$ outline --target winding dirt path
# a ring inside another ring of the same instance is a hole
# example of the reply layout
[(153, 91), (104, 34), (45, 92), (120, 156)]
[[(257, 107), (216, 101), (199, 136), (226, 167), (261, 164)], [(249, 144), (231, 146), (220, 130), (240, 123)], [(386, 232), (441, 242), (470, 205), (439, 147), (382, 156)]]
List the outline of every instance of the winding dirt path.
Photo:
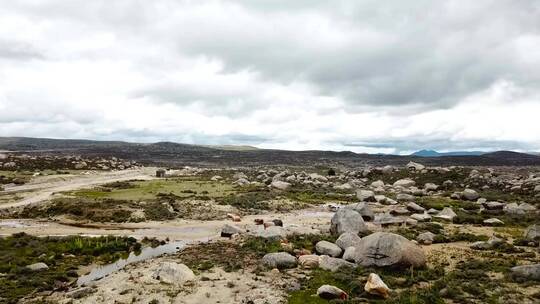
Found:
[(263, 230), (263, 227), (254, 225), (254, 219), (259, 218), (269, 221), (277, 218), (282, 219), (286, 227), (293, 229), (328, 229), (330, 219), (333, 213), (323, 211), (320, 209), (295, 211), (284, 214), (271, 213), (263, 215), (251, 215), (243, 217), (241, 222), (234, 223), (229, 219), (208, 221), (192, 220), (158, 221), (135, 223), (107, 224), (94, 223), (87, 225), (71, 221), (58, 222), (27, 219), (10, 219), (0, 220), (0, 235), (10, 235), (14, 233), (24, 232), (32, 235), (43, 236), (84, 235), (92, 236), (105, 235), (132, 236), (140, 239), (144, 237), (175, 240), (195, 240), (203, 238), (211, 238), (219, 236), (220, 231), (224, 224), (234, 224), (252, 231)]
[(16, 186), (6, 187), (2, 194), (16, 194), (22, 197), (22, 199), (12, 202), (0, 204), (0, 209), (4, 209), (29, 205), (39, 203), (48, 200), (55, 192), (71, 191), (113, 182), (130, 180), (135, 179), (149, 180), (154, 178), (152, 175), (154, 168), (145, 167), (143, 168), (106, 172), (102, 172), (85, 175), (73, 175), (57, 176), (38, 178), (27, 184)]

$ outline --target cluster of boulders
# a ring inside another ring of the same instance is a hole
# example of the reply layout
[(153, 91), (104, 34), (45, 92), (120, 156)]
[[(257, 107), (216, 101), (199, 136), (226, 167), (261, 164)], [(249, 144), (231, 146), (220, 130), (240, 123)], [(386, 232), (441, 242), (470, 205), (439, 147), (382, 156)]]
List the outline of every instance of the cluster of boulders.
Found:
[(467, 181), (468, 184), (479, 189), (485, 189), (483, 190), (494, 188), (502, 190), (509, 193), (522, 194), (526, 193), (535, 195), (540, 198), (540, 173), (534, 173), (528, 172), (527, 174), (523, 174), (509, 170), (501, 172), (498, 172), (490, 168), (481, 171), (479, 170), (472, 170)]
[[(382, 167), (369, 167), (359, 170), (348, 170), (342, 171), (337, 174), (332, 169), (332, 175), (327, 174), (300, 172), (294, 172), (287, 169), (281, 171), (274, 169), (262, 170), (251, 172), (249, 176), (242, 172), (237, 172), (232, 178), (234, 183), (240, 185), (256, 184), (261, 185), (267, 185), (272, 188), (280, 190), (286, 190), (296, 184), (339, 190), (349, 190), (361, 188), (377, 192), (387, 192), (401, 194), (400, 199), (409, 201), (411, 197), (406, 195), (418, 196), (440, 194), (444, 190), (459, 188), (467, 188), (463, 191), (454, 193), (452, 198), (474, 201), (478, 199), (479, 195), (474, 189), (486, 190), (492, 188), (501, 189), (505, 191), (520, 193), (532, 193), (540, 196), (540, 173), (531, 173), (527, 177), (514, 172), (497, 172), (492, 169), (488, 168), (481, 171), (476, 169), (471, 170), (469, 176), (462, 180), (446, 180), (440, 184), (432, 183), (427, 183), (419, 185), (411, 178), (406, 178), (387, 184), (381, 180), (373, 181), (372, 177), (389, 175), (401, 169), (393, 166), (386, 166)], [(434, 174), (463, 173), (465, 169), (461, 167), (427, 167), (419, 163), (410, 162), (404, 167), (410, 171), (411, 177), (428, 173)], [(393, 204), (394, 200), (389, 199), (386, 203)]]
[[(402, 236), (393, 233), (383, 232), (370, 233), (364, 220), (373, 220), (373, 213), (368, 210), (367, 205), (361, 203), (356, 206), (341, 208), (332, 217), (330, 225), (330, 231), (337, 239), (335, 243), (323, 240), (315, 244), (315, 253), (304, 250), (295, 252), (295, 256), (288, 252), (267, 253), (261, 261), (268, 267), (280, 269), (293, 268), (299, 266), (305, 268), (319, 268), (334, 272), (346, 267), (353, 268), (360, 266), (367, 267), (371, 266), (380, 267), (424, 267), (426, 263), (426, 258), (422, 248)], [(366, 291), (386, 298), (390, 290), (377, 274), (370, 274), (365, 287)], [(326, 299), (332, 299), (336, 298), (347, 299), (347, 294), (335, 286), (325, 285), (318, 289), (319, 296)]]
[[(205, 169), (201, 168), (186, 166), (183, 167), (178, 169), (173, 169), (163, 170), (163, 176), (159, 176), (162, 177), (173, 177), (188, 176), (197, 175), (205, 171)], [(213, 176), (213, 181), (218, 181), (222, 179), (220, 176), (215, 176), (214, 178)]]
[[(446, 207), (441, 210), (431, 209), (427, 210), (415, 202), (417, 195), (424, 195), (421, 190), (422, 194), (418, 194), (418, 189), (414, 187), (414, 181), (406, 179), (396, 181), (401, 192), (396, 195), (396, 201), (384, 195), (378, 195), (372, 190), (357, 190), (357, 197), (361, 202), (343, 206), (335, 205), (329, 205), (329, 209), (333, 211), (341, 209), (347, 209), (354, 210), (361, 215), (362, 218), (367, 221), (372, 221), (376, 224), (383, 226), (396, 225), (408, 225), (413, 226), (420, 222), (426, 222), (431, 221), (433, 217), (449, 221), (453, 221), (457, 215), (451, 207)], [(375, 204), (390, 205), (388, 212), (375, 215), (369, 204)], [(346, 215), (342, 211), (339, 216)]]
[(232, 177), (233, 183), (240, 186), (251, 185), (257, 185), (261, 186), (266, 185), (274, 189), (281, 190), (288, 190), (292, 185), (297, 184), (311, 185), (319, 187), (327, 187), (333, 185), (332, 181), (338, 179), (336, 176), (324, 176), (318, 173), (294, 172), (290, 172), (288, 169), (280, 172), (274, 169), (270, 169), (268, 170), (262, 170), (255, 172), (251, 178), (247, 176), (244, 172), (237, 172)]
[[(368, 277), (365, 285), (364, 286), (364, 290), (369, 293), (375, 295), (379, 296), (383, 298), (388, 298), (390, 294), (390, 289), (377, 274), (371, 273)], [(349, 295), (346, 292), (335, 286), (329, 285), (323, 285), (317, 289), (317, 294), (321, 299), (331, 300), (336, 299), (345, 300), (349, 299)]]
[(43, 170), (47, 169), (58, 170), (122, 170), (139, 166), (135, 161), (128, 161), (119, 159), (115, 157), (85, 157), (73, 155), (50, 155), (18, 154), (1, 154), (4, 156), (0, 160), (0, 169), (12, 171), (19, 170)]

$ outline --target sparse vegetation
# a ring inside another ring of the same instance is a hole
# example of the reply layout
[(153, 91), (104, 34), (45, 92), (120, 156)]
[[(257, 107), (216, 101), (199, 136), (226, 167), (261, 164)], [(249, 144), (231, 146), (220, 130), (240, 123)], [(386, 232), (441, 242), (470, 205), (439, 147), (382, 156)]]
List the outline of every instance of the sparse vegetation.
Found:
[(173, 178), (145, 181), (139, 181), (116, 183), (110, 184), (90, 190), (81, 190), (70, 193), (78, 197), (85, 198), (106, 198), (120, 200), (150, 200), (155, 199), (161, 194), (171, 194), (179, 199), (191, 197), (195, 197), (199, 194), (206, 197), (217, 198), (222, 197), (235, 192), (232, 185), (225, 183), (220, 183), (188, 177), (182, 178)]
[[(74, 237), (52, 237), (40, 238), (21, 233), (0, 239), (0, 273), (4, 274), (0, 278), (0, 303), (15, 303), (21, 298), (35, 292), (57, 289), (67, 289), (67, 285), (77, 277), (76, 269), (81, 265), (87, 265), (91, 263), (109, 263), (121, 257), (126, 257), (129, 252), (139, 250), (141, 245), (134, 238), (118, 237), (100, 237), (96, 238)], [(45, 263), (49, 268), (41, 271), (31, 271), (25, 266), (39, 262)]]

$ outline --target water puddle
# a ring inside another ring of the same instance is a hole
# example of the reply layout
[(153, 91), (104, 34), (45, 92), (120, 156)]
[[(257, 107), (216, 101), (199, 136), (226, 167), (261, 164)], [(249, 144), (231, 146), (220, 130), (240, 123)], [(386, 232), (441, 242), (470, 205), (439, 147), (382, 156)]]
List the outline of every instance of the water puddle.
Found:
[(80, 286), (96, 280), (100, 279), (110, 274), (123, 268), (129, 264), (138, 262), (157, 257), (162, 255), (175, 253), (183, 249), (187, 245), (187, 241), (175, 241), (164, 245), (158, 246), (154, 248), (148, 247), (143, 248), (139, 254), (131, 252), (127, 259), (121, 259), (113, 263), (97, 267), (91, 270), (89, 274), (79, 277), (76, 284)]
[(218, 229), (211, 227), (199, 227), (196, 226), (192, 227), (168, 227), (150, 228), (146, 228), (135, 231), (135, 234), (148, 235), (173, 235), (184, 234), (187, 236), (207, 236), (216, 235), (220, 232)]

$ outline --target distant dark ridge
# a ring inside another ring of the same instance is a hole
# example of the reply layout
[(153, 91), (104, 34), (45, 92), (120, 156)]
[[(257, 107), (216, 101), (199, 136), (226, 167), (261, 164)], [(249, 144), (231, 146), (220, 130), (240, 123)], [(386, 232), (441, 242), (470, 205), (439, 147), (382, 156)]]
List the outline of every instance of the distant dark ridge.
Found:
[(105, 146), (117, 146), (128, 145), (129, 143), (118, 141), (101, 141), (78, 139), (64, 139), (42, 138), (18, 137), (0, 137), (0, 149), (13, 151), (30, 150), (28, 151), (36, 150), (75, 149), (80, 148), (91, 147), (96, 145)]
[(115, 141), (75, 140), (17, 137), (0, 138), (0, 150), (23, 151), (44, 154), (78, 154), (88, 156), (114, 156), (147, 164), (175, 167), (187, 165), (216, 167), (227, 166), (256, 166), (267, 165), (272, 166), (281, 165), (307, 167), (328, 166), (338, 167), (343, 166), (351, 168), (360, 167), (368, 165), (373, 166), (391, 165), (402, 166), (408, 162), (413, 161), (432, 166), (466, 165), (471, 166), (540, 166), (540, 156), (508, 151), (503, 151), (488, 153), (481, 155), (446, 155), (434, 157), (406, 156), (371, 154), (359, 154), (348, 151), (339, 152), (331, 151), (294, 151), (261, 149), (241, 151), (223, 150), (195, 145), (167, 142), (162, 142), (146, 144)]
[(427, 157), (431, 157), (452, 156), (476, 156), (485, 154), (487, 152), (477, 151), (464, 151), (442, 152), (438, 152), (434, 150), (421, 150), (411, 154), (411, 156)]

